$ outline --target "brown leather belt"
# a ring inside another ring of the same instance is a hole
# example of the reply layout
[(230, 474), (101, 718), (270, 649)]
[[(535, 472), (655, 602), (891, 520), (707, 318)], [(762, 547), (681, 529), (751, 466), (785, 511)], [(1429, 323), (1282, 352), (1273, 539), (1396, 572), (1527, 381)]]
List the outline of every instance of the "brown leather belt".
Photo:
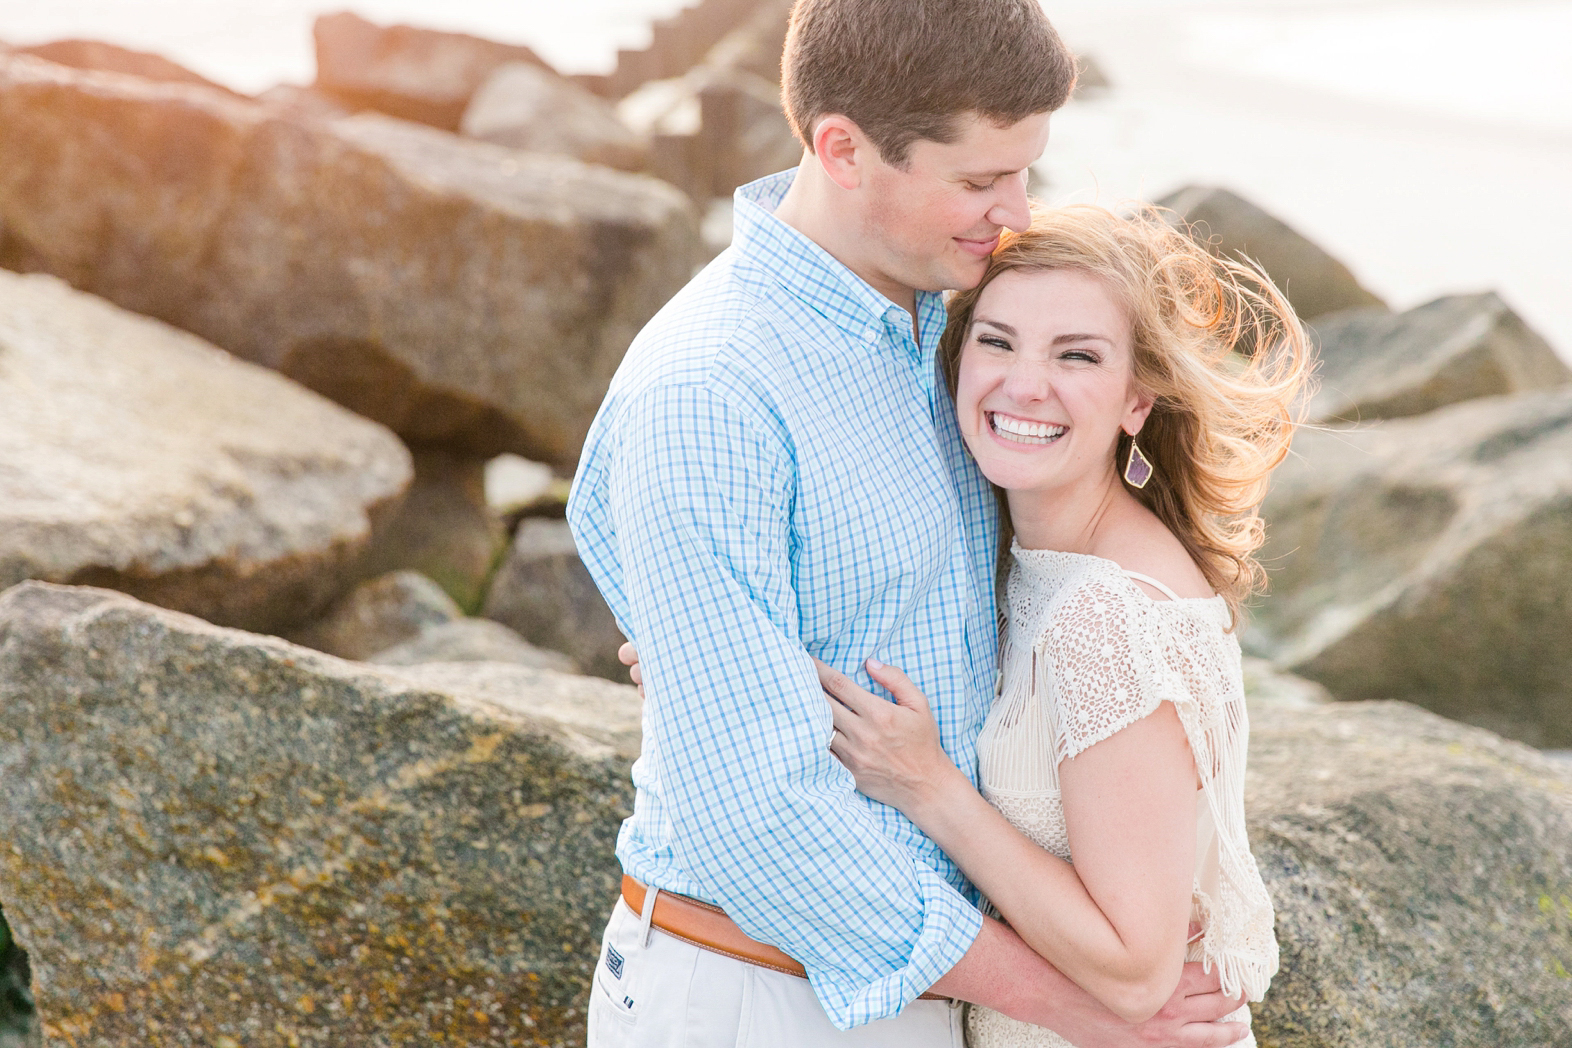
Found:
[[(777, 948), (751, 938), (718, 907), (686, 896), (661, 890), (655, 899), (651, 922), (654, 927), (695, 947), (782, 973), (803, 978), (807, 977), (805, 967)], [(622, 878), (622, 899), (635, 914), (642, 914), (646, 893), (644, 885), (626, 875)], [(948, 1000), (940, 995), (925, 992), (919, 999), (932, 1000)]]

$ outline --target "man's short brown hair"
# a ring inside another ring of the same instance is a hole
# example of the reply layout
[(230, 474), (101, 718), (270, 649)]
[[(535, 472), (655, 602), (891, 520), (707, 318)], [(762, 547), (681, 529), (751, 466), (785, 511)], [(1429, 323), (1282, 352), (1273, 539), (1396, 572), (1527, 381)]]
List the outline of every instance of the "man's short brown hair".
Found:
[(1075, 83), (1076, 62), (1049, 23), (1038, 0), (799, 0), (794, 4), (782, 62), (782, 98), (787, 117), (806, 148), (812, 150), (813, 125), (824, 115), (840, 114), (854, 121), (891, 165), (905, 166), (911, 142), (921, 139), (947, 143), (958, 137), (957, 117), (974, 112), (1004, 127), (1034, 114), (1057, 110), (1068, 98)]

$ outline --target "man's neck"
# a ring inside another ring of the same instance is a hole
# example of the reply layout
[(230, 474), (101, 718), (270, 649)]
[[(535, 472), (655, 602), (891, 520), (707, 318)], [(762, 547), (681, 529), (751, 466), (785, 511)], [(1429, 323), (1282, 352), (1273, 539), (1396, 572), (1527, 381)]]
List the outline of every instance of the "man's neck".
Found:
[(892, 281), (876, 269), (859, 248), (861, 242), (860, 225), (852, 215), (841, 213), (845, 210), (837, 196), (845, 192), (831, 183), (811, 157), (804, 159), (791, 186), (774, 213), (775, 217), (809, 238), (881, 294), (913, 316), (914, 336), (916, 331), (916, 291)]

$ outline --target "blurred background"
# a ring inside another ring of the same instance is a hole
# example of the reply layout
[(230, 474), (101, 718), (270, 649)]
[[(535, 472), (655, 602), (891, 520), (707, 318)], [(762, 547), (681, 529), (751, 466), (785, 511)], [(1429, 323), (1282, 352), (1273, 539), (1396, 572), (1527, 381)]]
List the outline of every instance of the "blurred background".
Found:
[[(1188, 182), (1223, 183), (1281, 217), (1349, 265), (1365, 285), (1399, 308), (1447, 291), (1494, 287), (1566, 357), (1572, 352), (1572, 95), (1572, 4), (1561, 0), (1248, 0), (1048, 0), (1045, 9), (1072, 47), (1095, 58), (1115, 89), (1082, 100), (1059, 115), (1044, 167), (1050, 201), (1152, 198)], [(314, 74), (310, 23), (325, 7), (314, 0), (56, 0), (38, 5), (11, 0), (0, 6), (0, 38), (17, 44), (84, 36), (157, 52), (234, 89), (253, 94), (280, 82), (309, 83)], [(652, 21), (679, 12), (685, 0), (364, 0), (353, 8), (371, 21), (412, 23), (527, 45), (563, 73), (609, 73), (620, 49), (648, 47)]]

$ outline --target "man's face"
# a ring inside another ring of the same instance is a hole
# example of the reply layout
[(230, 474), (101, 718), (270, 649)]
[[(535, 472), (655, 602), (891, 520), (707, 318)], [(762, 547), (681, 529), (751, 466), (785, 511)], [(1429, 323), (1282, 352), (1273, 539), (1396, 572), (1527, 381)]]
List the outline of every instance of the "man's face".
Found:
[(912, 144), (904, 170), (873, 158), (864, 182), (863, 235), (869, 281), (886, 293), (902, 288), (934, 291), (971, 288), (979, 282), (1003, 229), (1024, 230), (1030, 222), (1026, 194), (1027, 167), (1042, 155), (1048, 139), (1049, 114), (1043, 112), (1004, 127), (969, 113), (959, 118), (960, 135), (949, 144), (920, 139)]

